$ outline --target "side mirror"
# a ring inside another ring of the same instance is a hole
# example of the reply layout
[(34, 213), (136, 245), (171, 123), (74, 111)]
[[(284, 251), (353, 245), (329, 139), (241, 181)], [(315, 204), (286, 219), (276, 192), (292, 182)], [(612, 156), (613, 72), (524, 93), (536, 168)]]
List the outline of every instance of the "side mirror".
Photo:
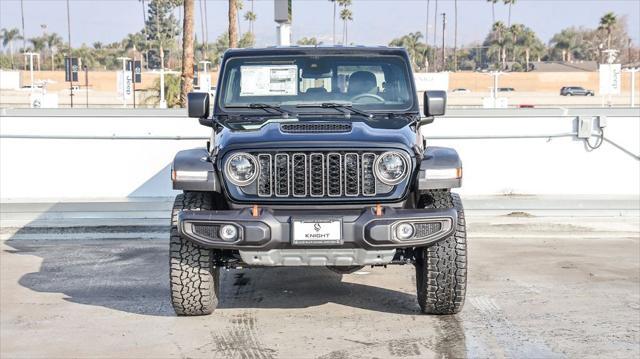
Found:
[(431, 118), (435, 116), (444, 116), (446, 108), (447, 96), (446, 92), (438, 90), (439, 91), (425, 91), (423, 99), (424, 110), (424, 114), (427, 118)]
[(209, 117), (210, 107), (210, 97), (209, 93), (205, 92), (190, 92), (188, 95), (188, 116), (194, 118), (205, 119)]

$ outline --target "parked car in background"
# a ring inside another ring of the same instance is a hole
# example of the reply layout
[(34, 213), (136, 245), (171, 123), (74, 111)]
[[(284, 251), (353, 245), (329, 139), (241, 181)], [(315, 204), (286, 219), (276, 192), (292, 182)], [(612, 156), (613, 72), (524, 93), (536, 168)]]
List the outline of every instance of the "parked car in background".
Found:
[(464, 88), (457, 88), (452, 90), (452, 93), (470, 93), (471, 91), (471, 90)]
[(515, 90), (514, 88), (510, 87), (499, 87), (498, 90), (498, 92), (514, 92)]
[(560, 95), (563, 96), (594, 96), (594, 92), (591, 90), (586, 89), (582, 87), (576, 86), (570, 86), (568, 87), (562, 87), (560, 91)]

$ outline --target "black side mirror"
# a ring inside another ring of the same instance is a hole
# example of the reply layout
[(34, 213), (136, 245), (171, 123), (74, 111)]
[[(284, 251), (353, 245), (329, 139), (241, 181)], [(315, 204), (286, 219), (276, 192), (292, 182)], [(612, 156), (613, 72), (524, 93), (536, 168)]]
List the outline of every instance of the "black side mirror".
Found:
[(445, 114), (447, 98), (447, 95), (445, 91), (436, 90), (432, 91), (425, 91), (423, 99), (424, 111), (424, 115), (429, 118), (436, 116), (442, 116)]
[(209, 93), (205, 92), (192, 92), (188, 94), (188, 116), (194, 118), (205, 119), (209, 117), (210, 107), (210, 97)]

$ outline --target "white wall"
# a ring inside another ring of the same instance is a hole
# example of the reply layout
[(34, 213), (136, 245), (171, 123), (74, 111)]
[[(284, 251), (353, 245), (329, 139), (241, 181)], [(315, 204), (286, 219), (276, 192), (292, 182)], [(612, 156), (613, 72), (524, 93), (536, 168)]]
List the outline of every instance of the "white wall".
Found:
[[(166, 196), (173, 195), (169, 178), (169, 167), (175, 153), (182, 149), (204, 146), (205, 140), (199, 140), (31, 139), (6, 138), (10, 135), (31, 135), (132, 136), (136, 137), (157, 136), (208, 137), (209, 129), (198, 125), (196, 120), (177, 117), (23, 117), (5, 115), (0, 120), (0, 132), (4, 138), (0, 138), (0, 199), (55, 199)], [(522, 194), (605, 195), (609, 194), (640, 195), (640, 162), (605, 142), (599, 150), (587, 152), (582, 142), (569, 138), (549, 139), (445, 139), (429, 140), (429, 144), (456, 148), (462, 158), (464, 167), (463, 194), (479, 195), (502, 194)], [(573, 132), (573, 119), (568, 117), (510, 118), (459, 118), (439, 118), (431, 125), (424, 127), (424, 135), (432, 137), (438, 136), (551, 134)], [(605, 135), (636, 153), (640, 153), (640, 118), (628, 117), (609, 117)]]
[[(450, 139), (428, 140), (429, 145), (453, 147), (457, 150), (463, 162), (463, 186), (461, 194), (556, 194), (568, 195), (589, 194), (609, 194), (638, 195), (640, 191), (640, 162), (605, 142), (599, 149), (587, 151), (583, 141), (572, 138), (542, 138), (538, 139)], [(558, 134), (573, 131), (573, 118), (455, 118), (437, 119), (433, 124), (423, 128), (424, 136), (460, 136)], [(605, 136), (635, 153), (640, 155), (640, 118), (634, 117), (608, 118), (608, 125), (605, 129)]]

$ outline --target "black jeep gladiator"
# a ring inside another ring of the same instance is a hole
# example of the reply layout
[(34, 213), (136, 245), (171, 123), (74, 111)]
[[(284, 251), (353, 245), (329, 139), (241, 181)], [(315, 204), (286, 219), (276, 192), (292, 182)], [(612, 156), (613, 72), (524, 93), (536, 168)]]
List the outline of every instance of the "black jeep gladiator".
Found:
[(235, 49), (224, 52), (216, 94), (211, 107), (209, 93), (190, 93), (188, 101), (188, 115), (213, 130), (206, 147), (182, 151), (175, 156), (172, 167), (173, 188), (184, 192), (176, 197), (172, 215), (170, 239), (170, 284), (173, 306), (177, 315), (201, 315), (211, 313), (218, 305), (220, 269), (280, 266), (325, 266), (340, 273), (351, 273), (363, 267), (414, 264), (416, 273), (417, 301), (424, 314), (453, 314), (461, 310), (465, 298), (467, 263), (465, 218), (460, 198), (450, 190), (461, 186), (462, 168), (460, 159), (454, 149), (427, 146), (419, 128), (445, 112), (446, 92), (428, 90), (424, 95), (422, 117), (408, 53), (403, 49), (380, 47), (274, 47), (262, 49)]

